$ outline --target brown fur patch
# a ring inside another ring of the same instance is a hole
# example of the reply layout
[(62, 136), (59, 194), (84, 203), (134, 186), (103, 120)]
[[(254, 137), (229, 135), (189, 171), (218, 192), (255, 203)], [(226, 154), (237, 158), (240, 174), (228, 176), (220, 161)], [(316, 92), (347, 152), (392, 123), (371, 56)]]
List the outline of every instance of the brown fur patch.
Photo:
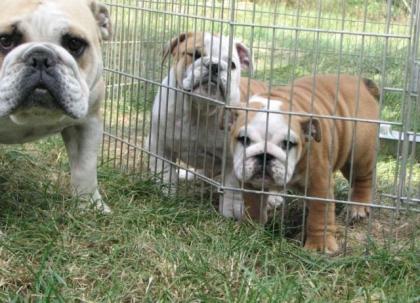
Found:
[(187, 67), (193, 63), (194, 58), (194, 54), (198, 51), (204, 56), (206, 52), (204, 45), (204, 33), (199, 33), (187, 32), (189, 33), (184, 33), (175, 38), (173, 38), (166, 49), (164, 53), (164, 60), (170, 52), (171, 53), (173, 62), (172, 63), (176, 68), (176, 75), (177, 81), (181, 81), (183, 75)]

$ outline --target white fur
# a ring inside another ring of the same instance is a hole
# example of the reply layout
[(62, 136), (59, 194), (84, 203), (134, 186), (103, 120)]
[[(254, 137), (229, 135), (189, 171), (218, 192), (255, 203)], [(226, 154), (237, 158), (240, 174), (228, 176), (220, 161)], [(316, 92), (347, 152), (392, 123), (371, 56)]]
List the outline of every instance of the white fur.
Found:
[[(95, 49), (96, 42), (89, 44), (97, 54), (86, 70), (82, 72), (75, 60), (61, 45), (61, 37), (68, 29), (71, 16), (60, 10), (54, 1), (44, 1), (33, 11), (23, 16), (19, 16), (19, 29), (23, 31), (30, 42), (21, 45), (13, 50), (6, 56), (0, 69), (0, 143), (11, 144), (21, 143), (35, 140), (41, 137), (61, 132), (66, 145), (71, 167), (71, 174), (73, 190), (76, 195), (85, 196), (94, 203), (95, 207), (105, 212), (109, 212), (109, 208), (104, 204), (98, 190), (96, 172), (97, 154), (102, 135), (102, 124), (96, 114), (89, 115), (89, 106), (100, 101), (102, 93), (102, 61), (99, 49)], [(36, 106), (22, 109), (16, 108), (20, 92), (20, 82), (25, 66), (23, 62), (25, 57), (33, 51), (46, 49), (55, 54), (58, 59), (57, 69), (62, 79), (61, 84), (63, 96), (63, 107), (73, 115), (73, 119), (60, 110), (43, 108)]]
[[(57, 43), (61, 38), (64, 29), (65, 29), (69, 26), (69, 22), (67, 17), (65, 13), (59, 10), (56, 4), (52, 1), (44, 1), (34, 12), (21, 21), (23, 26), (26, 30), (27, 34), (31, 39), (33, 41), (41, 41), (53, 43)], [(51, 22), (52, 19), (55, 22)]]

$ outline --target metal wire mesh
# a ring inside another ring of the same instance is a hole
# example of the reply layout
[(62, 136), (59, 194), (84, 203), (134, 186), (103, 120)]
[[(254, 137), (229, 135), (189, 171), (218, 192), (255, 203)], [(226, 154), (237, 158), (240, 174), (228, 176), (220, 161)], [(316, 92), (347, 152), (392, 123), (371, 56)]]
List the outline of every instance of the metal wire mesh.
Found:
[[(226, 159), (229, 155), (229, 131), (223, 131), (223, 151), (218, 151), (220, 140), (210, 126), (218, 122), (208, 113), (214, 110), (224, 110), (226, 120), (230, 111), (243, 107), (209, 97), (202, 98), (196, 113), (207, 113), (198, 128), (207, 129), (205, 133), (193, 134), (190, 129), (166, 122), (167, 116), (160, 117), (166, 137), (180, 127), (190, 140), (179, 145), (190, 144), (186, 157), (165, 156), (150, 149), (151, 108), (156, 94), (166, 89), (162, 81), (170, 71), (174, 59), (162, 62), (162, 51), (172, 38), (186, 32), (204, 32), (229, 38), (231, 53), (233, 38), (243, 42), (252, 52), (255, 73), (242, 73), (242, 76), (264, 81), (270, 92), (280, 85), (286, 85), (303, 76), (316, 76), (322, 74), (349, 74), (371, 79), (379, 86), (380, 117), (368, 120), (351, 116), (307, 114), (309, 117), (338, 120), (351, 120), (354, 128), (359, 122), (370, 122), (381, 126), (375, 142), (365, 142), (376, 146), (376, 162), (373, 175), (373, 196), (369, 205), (372, 209), (367, 223), (350, 229), (347, 205), (363, 205), (356, 201), (352, 201), (349, 186), (342, 177), (330, 170), (324, 173), (335, 176), (335, 196), (316, 200), (336, 203), (340, 238), (345, 250), (354, 244), (376, 242), (385, 244), (396, 243), (398, 248), (404, 245), (416, 246), (416, 231), (420, 198), (420, 135), (420, 101), (418, 93), (419, 27), (419, 0), (405, 1), (406, 7), (389, 0), (372, 8), (372, 1), (361, 0), (357, 12), (352, 12), (347, 1), (294, 1), (289, 5), (281, 1), (182, 0), (173, 1), (109, 0), (105, 3), (110, 7), (114, 29), (114, 39), (105, 46), (105, 74), (108, 85), (104, 113), (105, 132), (102, 153), (102, 162), (143, 178), (149, 171), (158, 172), (156, 159), (188, 171), (196, 182), (175, 181), (177, 190), (185, 187), (203, 200), (216, 201), (219, 195), (227, 192), (254, 193), (260, 197), (264, 195), (281, 196), (287, 200), (276, 211), (274, 216), (280, 224), (280, 234), (287, 234), (288, 217), (306, 217), (305, 206), (298, 216), (289, 210), (298, 202), (315, 200), (306, 192), (292, 192), (286, 187), (275, 193), (246, 188), (243, 183), (237, 187), (226, 185)], [(204, 140), (206, 156), (199, 158), (195, 135)], [(173, 89), (185, 100), (195, 93)], [(304, 222), (297, 229), (303, 231), (294, 238), (303, 240)], [(292, 110), (279, 114), (299, 115)], [(163, 94), (160, 99), (162, 106), (167, 106)], [(185, 108), (185, 113), (191, 115), (192, 110)], [(180, 174), (175, 168), (170, 174)], [(159, 174), (156, 181), (164, 180)], [(256, 109), (248, 108), (248, 114)]]

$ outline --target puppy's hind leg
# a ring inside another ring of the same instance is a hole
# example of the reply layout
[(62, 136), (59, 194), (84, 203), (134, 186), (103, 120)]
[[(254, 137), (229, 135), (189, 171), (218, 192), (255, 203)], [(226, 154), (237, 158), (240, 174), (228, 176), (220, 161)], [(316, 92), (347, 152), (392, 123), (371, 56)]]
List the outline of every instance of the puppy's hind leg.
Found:
[[(352, 188), (351, 196), (351, 200), (355, 202), (369, 203), (372, 198), (372, 174), (362, 177), (358, 177), (354, 180)], [(363, 219), (369, 216), (370, 208), (366, 206), (353, 205), (351, 211), (351, 221), (357, 221)]]
[[(363, 176), (357, 175), (357, 171), (361, 171), (356, 167), (354, 169), (354, 174), (356, 174), (353, 178), (351, 186), (351, 201), (363, 203), (369, 203), (372, 198), (372, 187), (373, 183), (372, 178), (372, 173), (371, 171), (364, 175)], [(370, 212), (369, 207), (361, 205), (351, 205), (350, 221), (353, 222), (358, 221), (368, 217)], [(350, 183), (350, 175), (349, 170), (347, 166), (341, 170), (343, 174)]]

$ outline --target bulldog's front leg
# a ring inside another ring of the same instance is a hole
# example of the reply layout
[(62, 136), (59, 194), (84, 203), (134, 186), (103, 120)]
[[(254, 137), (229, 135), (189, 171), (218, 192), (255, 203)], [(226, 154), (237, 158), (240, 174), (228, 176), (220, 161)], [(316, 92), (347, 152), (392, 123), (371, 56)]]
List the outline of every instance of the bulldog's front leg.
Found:
[(71, 178), (71, 182), (74, 195), (88, 200), (94, 208), (106, 213), (110, 213), (111, 209), (105, 204), (98, 190), (97, 175), (97, 162), (98, 152), (103, 133), (102, 124), (98, 117), (88, 117), (85, 122), (75, 126), (68, 127), (62, 131), (62, 135), (68, 154), (70, 164)]
[[(219, 204), (219, 212), (225, 217), (230, 218), (234, 218), (238, 220), (242, 219), (244, 212), (244, 205), (242, 193), (239, 191), (234, 191), (226, 189), (220, 197)], [(232, 170), (226, 170), (230, 173), (226, 176), (225, 185), (228, 187), (236, 188), (240, 188), (240, 185)]]
[(245, 213), (246, 217), (252, 220), (261, 224), (266, 224), (268, 220), (267, 207), (267, 202), (268, 198), (267, 195), (248, 192), (244, 192), (243, 197), (245, 209)]
[[(318, 251), (324, 251), (329, 254), (336, 252), (339, 248), (335, 237), (336, 228), (335, 221), (335, 203), (321, 202), (316, 200), (312, 200), (308, 202), (307, 234), (306, 235), (305, 248)], [(333, 191), (329, 188), (329, 184), (332, 188), (334, 183), (328, 184), (328, 181), (324, 182), (322, 181), (308, 189), (308, 194), (312, 197), (329, 198), (333, 198)]]
[[(170, 160), (175, 162), (176, 158), (169, 148), (165, 147), (166, 143), (168, 143), (163, 136), (165, 131), (161, 131), (160, 137), (158, 134), (160, 130), (157, 124), (154, 124), (150, 133), (149, 137), (147, 137), (145, 141), (148, 145), (147, 150), (151, 153), (150, 155), (148, 167), (150, 172), (159, 177), (165, 186), (161, 190), (165, 193), (163, 194), (169, 195), (173, 193), (176, 193), (177, 189), (176, 189), (178, 182), (178, 173), (176, 168), (172, 164), (168, 162)], [(166, 161), (163, 159), (167, 159)]]

